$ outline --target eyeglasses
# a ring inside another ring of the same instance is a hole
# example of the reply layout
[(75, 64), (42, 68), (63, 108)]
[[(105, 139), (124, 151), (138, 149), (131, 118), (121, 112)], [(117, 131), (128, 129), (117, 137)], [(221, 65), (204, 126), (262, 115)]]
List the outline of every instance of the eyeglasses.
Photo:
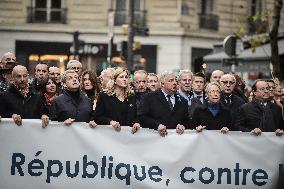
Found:
[(228, 82), (231, 86), (232, 85), (236, 83), (233, 81), (220, 81), (224, 84), (228, 84)]

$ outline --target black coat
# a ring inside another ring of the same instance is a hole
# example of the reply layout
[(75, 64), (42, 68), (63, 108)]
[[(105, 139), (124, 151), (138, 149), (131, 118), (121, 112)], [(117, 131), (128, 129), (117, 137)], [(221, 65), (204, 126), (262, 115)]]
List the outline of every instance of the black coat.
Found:
[(256, 128), (260, 128), (263, 132), (273, 132), (277, 129), (283, 129), (284, 124), (282, 116), (281, 109), (276, 105), (274, 103), (268, 102), (265, 108), (265, 109), (258, 103), (253, 98), (252, 102), (250, 102), (241, 106), (234, 125), (235, 129), (240, 131), (244, 131), (248, 132)]
[(14, 114), (18, 114), (24, 119), (40, 119), (43, 114), (47, 115), (47, 110), (44, 105), (42, 98), (38, 95), (32, 92), (29, 92), (25, 98), (13, 85), (8, 88), (8, 90), (0, 94), (0, 115), (3, 117), (7, 118), (11, 118), (13, 113)]
[(234, 94), (231, 95), (231, 103), (227, 103), (225, 100), (225, 96), (224, 93), (221, 93), (221, 96), (220, 101), (224, 107), (225, 107), (230, 110), (232, 120), (232, 124), (234, 123), (238, 113), (240, 106), (246, 103), (243, 99), (238, 96)]
[(137, 118), (137, 112), (136, 101), (135, 96), (132, 95), (126, 98), (123, 102), (119, 100), (116, 96), (110, 96), (107, 94), (103, 92), (101, 92), (98, 97), (98, 98), (95, 110), (94, 117), (93, 117), (97, 124), (109, 125), (111, 120), (119, 122), (121, 126), (131, 126), (135, 123), (139, 123), (138, 119)]
[(88, 97), (84, 95), (80, 90), (79, 93), (79, 98), (77, 103), (67, 91), (64, 91), (61, 95), (55, 98), (52, 103), (49, 114), (51, 120), (62, 122), (69, 118), (75, 119), (76, 122), (88, 122), (91, 120), (92, 116), (92, 104)]
[(192, 127), (193, 129), (200, 125), (205, 126), (207, 130), (219, 130), (223, 128), (224, 127), (228, 127), (231, 131), (232, 129), (230, 113), (229, 109), (225, 108), (221, 103), (219, 103), (220, 107), (219, 111), (215, 117), (213, 115), (209, 109), (208, 108), (208, 102), (206, 106), (201, 106), (196, 108), (193, 115), (192, 122)]
[(186, 100), (178, 95), (175, 95), (175, 105), (173, 109), (174, 110), (171, 110), (167, 100), (162, 91), (160, 90), (156, 90), (158, 91), (151, 92), (143, 96), (142, 103), (142, 110), (140, 116), (139, 114), (139, 118), (142, 124), (142, 127), (144, 127), (152, 129), (158, 129), (159, 124), (161, 124), (165, 125), (168, 129), (175, 129), (178, 124), (182, 124), (183, 125), (187, 128), (189, 127), (188, 104)]
[(194, 97), (191, 98), (191, 105), (189, 107), (189, 114), (190, 124), (192, 121), (192, 119), (195, 109), (199, 107), (203, 107), (203, 108), (207, 106), (207, 102), (203, 94), (203, 105), (202, 103), (198, 98)]

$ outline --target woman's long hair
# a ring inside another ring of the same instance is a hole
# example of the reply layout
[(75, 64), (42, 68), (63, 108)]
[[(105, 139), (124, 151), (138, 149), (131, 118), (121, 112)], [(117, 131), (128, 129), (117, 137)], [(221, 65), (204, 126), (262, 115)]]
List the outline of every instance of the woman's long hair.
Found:
[[(105, 93), (109, 95), (109, 96), (113, 96), (116, 95), (115, 92), (116, 85), (115, 83), (116, 78), (117, 80), (118, 75), (119, 75), (125, 71), (130, 78), (130, 74), (128, 70), (124, 68), (118, 67), (117, 67), (114, 72), (113, 77), (107, 84)], [(132, 94), (130, 83), (131, 82), (129, 82), (124, 90), (124, 97), (126, 98)]]
[(86, 74), (90, 75), (89, 76), (89, 78), (93, 86), (93, 89), (92, 89), (94, 93), (94, 95), (91, 100), (92, 100), (92, 103), (95, 99), (96, 101), (98, 97), (98, 95), (100, 92), (101, 91), (97, 75), (96, 74), (96, 73), (90, 70), (86, 70), (82, 73), (80, 83), (81, 89), (85, 95), (86, 93), (86, 91), (84, 87), (84, 81), (83, 79)]

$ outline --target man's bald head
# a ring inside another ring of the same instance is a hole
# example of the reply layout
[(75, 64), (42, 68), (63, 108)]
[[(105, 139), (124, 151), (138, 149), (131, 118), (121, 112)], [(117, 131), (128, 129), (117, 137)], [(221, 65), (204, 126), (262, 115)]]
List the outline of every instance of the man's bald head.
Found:
[(28, 72), (27, 68), (21, 65), (18, 65), (14, 67), (12, 72), (12, 76), (14, 84), (17, 88), (22, 89), (28, 86)]
[(1, 58), (0, 67), (1, 68), (3, 68), (5, 66), (7, 62), (16, 62), (16, 58), (14, 54), (10, 52), (6, 52), (6, 54), (5, 52)]

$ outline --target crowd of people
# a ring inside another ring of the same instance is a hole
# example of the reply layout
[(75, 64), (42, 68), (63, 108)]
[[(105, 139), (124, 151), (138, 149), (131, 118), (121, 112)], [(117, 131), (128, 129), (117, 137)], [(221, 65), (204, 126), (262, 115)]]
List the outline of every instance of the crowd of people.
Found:
[(239, 75), (217, 70), (213, 71), (209, 80), (206, 79), (204, 73), (200, 72), (194, 74), (189, 70), (182, 70), (176, 75), (172, 72), (165, 72), (160, 75), (153, 73), (148, 73), (144, 70), (138, 70), (134, 72), (132, 82), (129, 70), (122, 67), (108, 68), (102, 71), (99, 76), (92, 70), (83, 70), (81, 62), (72, 59), (68, 62), (64, 73), (57, 67), (49, 67), (44, 63), (38, 63), (35, 68), (34, 78), (31, 77), (27, 68), (17, 63), (15, 55), (9, 52), (2, 56), (0, 64), (0, 117), (5, 118), (12, 118), (17, 126), (22, 125), (22, 119), (41, 119), (43, 128), (49, 125), (49, 120), (62, 122), (66, 125), (70, 125), (74, 122), (86, 122), (94, 129), (97, 125), (111, 125), (116, 131), (120, 131), (121, 126), (131, 126), (131, 132), (136, 133), (141, 127), (157, 130), (161, 136), (167, 136), (167, 129), (175, 129), (178, 134), (183, 134), (186, 129), (193, 129), (200, 133), (203, 129), (212, 130), (219, 130), (223, 133), (234, 131), (250, 132), (254, 135), (259, 135), (263, 132), (274, 132), (278, 136), (283, 135), (284, 119), (283, 109), (284, 101), (284, 91), (277, 79), (259, 79), (255, 81), (249, 92), (243, 80)]

